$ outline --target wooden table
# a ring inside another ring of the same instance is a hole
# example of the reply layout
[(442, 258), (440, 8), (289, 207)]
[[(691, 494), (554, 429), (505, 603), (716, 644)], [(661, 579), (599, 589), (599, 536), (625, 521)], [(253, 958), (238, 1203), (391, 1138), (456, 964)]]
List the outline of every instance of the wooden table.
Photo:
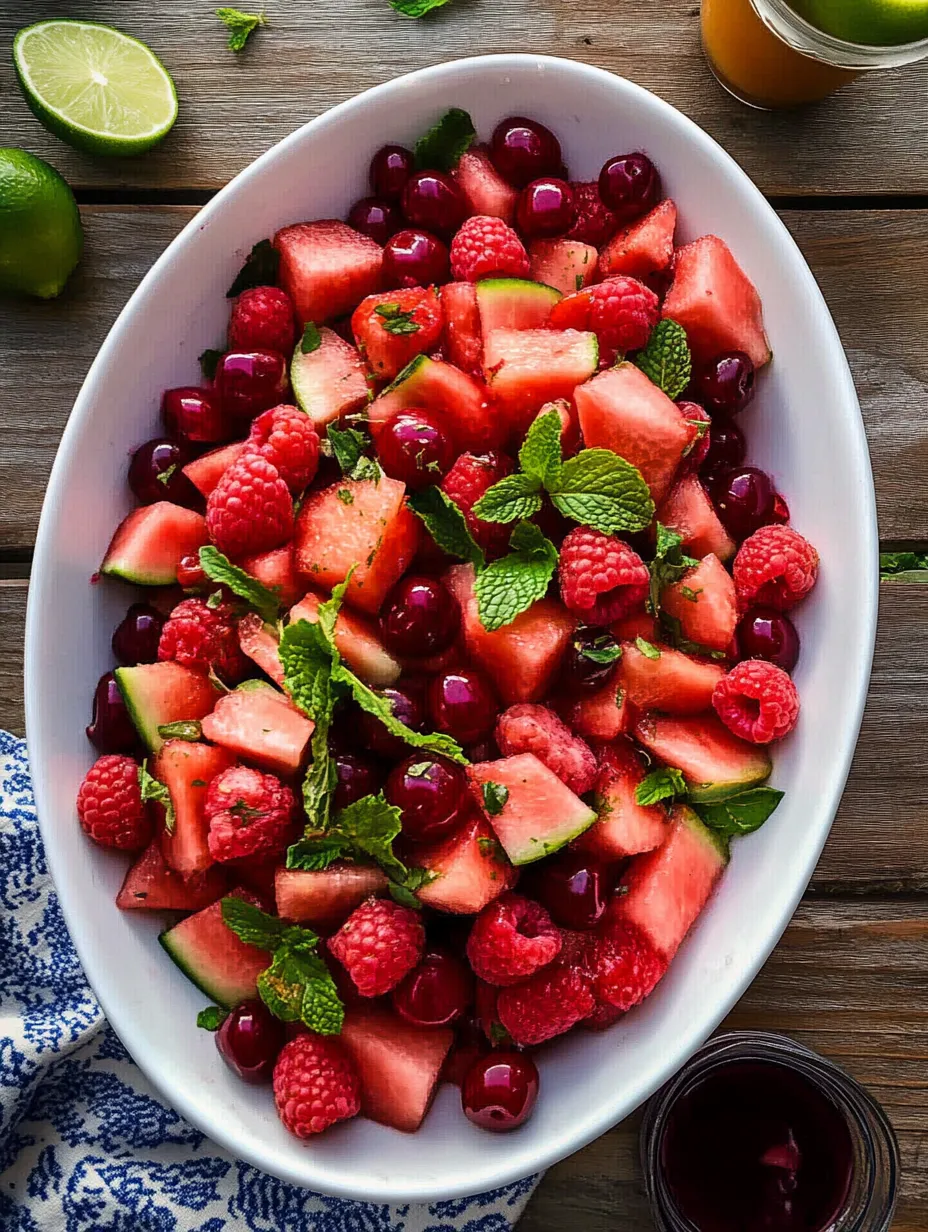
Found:
[[(833, 311), (853, 369), (869, 434), (884, 544), (926, 546), (928, 525), (928, 77), (924, 66), (858, 83), (820, 107), (787, 116), (751, 112), (728, 99), (711, 79), (698, 46), (698, 0), (456, 0), (428, 21), (414, 24), (394, 16), (384, 0), (344, 0), (340, 5), (268, 3), (269, 25), (239, 59), (229, 53), (211, 5), (170, 0), (151, 6), (116, 0), (86, 0), (71, 14), (117, 24), (151, 44), (175, 77), (182, 108), (175, 131), (159, 150), (142, 159), (117, 162), (84, 158), (54, 139), (31, 117), (15, 86), (9, 55), (11, 36), (26, 14), (0, 13), (0, 140), (49, 158), (75, 186), (87, 238), (85, 261), (60, 300), (46, 304), (0, 302), (0, 645), (0, 725), (22, 733), (21, 643), (31, 548), (49, 467), (75, 394), (106, 331), (141, 276), (199, 205), (261, 151), (304, 121), (360, 90), (410, 69), (458, 56), (514, 50), (570, 56), (627, 75), (682, 109), (722, 142), (769, 196), (809, 260)], [(804, 901), (775, 953), (728, 1023), (786, 1032), (844, 1065), (882, 1100), (899, 1134), (904, 1171), (896, 1229), (928, 1230), (928, 767), (928, 587), (885, 583), (873, 682), (857, 756), (831, 837)], [(524, 1232), (554, 1232), (572, 1224), (589, 1232), (649, 1228), (636, 1155), (636, 1117), (549, 1172), (523, 1221)]]

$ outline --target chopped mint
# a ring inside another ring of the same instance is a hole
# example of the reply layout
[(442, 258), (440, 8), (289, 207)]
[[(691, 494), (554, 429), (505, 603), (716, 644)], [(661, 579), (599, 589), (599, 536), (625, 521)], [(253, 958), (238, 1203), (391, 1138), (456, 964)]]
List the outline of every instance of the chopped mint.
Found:
[(214, 379), (219, 362), (223, 355), (223, 351), (216, 349), (207, 349), (202, 352), (198, 358), (202, 374), (205, 380), (210, 382)]
[(218, 589), (210, 594), (205, 601), (207, 607), (211, 610), (215, 610), (221, 606), (223, 599), (222, 589)]
[(583, 289), (584, 283), (584, 275), (578, 273), (575, 277), (575, 291), (579, 292), (579, 291)]
[(655, 554), (649, 566), (650, 576), (648, 607), (652, 615), (660, 616), (660, 597), (664, 588), (678, 582), (693, 568), (698, 565), (699, 561), (682, 553), (682, 536), (677, 532), (666, 527), (659, 521), (656, 524)]
[(160, 725), (158, 729), (159, 735), (163, 740), (178, 739), (190, 742), (200, 741), (202, 734), (201, 723), (197, 720), (184, 720)]
[(207, 545), (199, 549), (200, 566), (211, 581), (226, 587), (243, 600), (267, 623), (277, 622), (280, 610), (279, 596), (241, 568), (233, 563), (215, 547)]
[(156, 476), (156, 480), (166, 487), (175, 473), (177, 468), (177, 463), (172, 463), (163, 471), (159, 472)]
[(461, 509), (439, 487), (429, 487), (413, 493), (408, 498), (408, 504), (422, 521), (437, 546), (449, 554), (471, 563), (479, 570), (485, 566), (484, 554), (471, 535)]
[(275, 285), (277, 281), (280, 257), (279, 251), (274, 247), (269, 239), (263, 239), (254, 245), (248, 258), (227, 292), (227, 298), (234, 298), (244, 291), (258, 286)]
[(435, 765), (434, 761), (421, 761), (408, 766), (405, 771), (407, 777), (419, 778), (424, 777), (432, 770)]
[(720, 837), (726, 839), (754, 832), (761, 827), (777, 807), (784, 795), (782, 791), (768, 787), (758, 787), (737, 794), (717, 803), (691, 803), (691, 807), (697, 812), (704, 824)]
[(591, 644), (579, 639), (573, 644), (582, 657), (598, 665), (608, 665), (617, 661), (622, 656), (622, 647), (610, 635), (603, 633), (595, 638)]
[(666, 318), (659, 321), (652, 331), (646, 347), (637, 354), (634, 361), (647, 377), (674, 401), (681, 395), (689, 383), (692, 370), (692, 360), (685, 330), (675, 321)]
[(261, 25), (267, 24), (264, 14), (251, 14), (227, 7), (220, 7), (215, 12), (220, 21), (228, 27), (229, 32), (228, 47), (237, 54), (243, 51), (251, 34)]
[(665, 800), (671, 801), (686, 794), (686, 783), (681, 770), (665, 767), (652, 771), (635, 789), (635, 799), (637, 804), (643, 806), (653, 805)]
[(485, 811), (490, 816), (496, 816), (501, 813), (509, 797), (509, 789), (504, 785), (488, 780), (482, 784), (481, 791)]
[(197, 1027), (213, 1032), (219, 1028), (228, 1016), (229, 1011), (214, 1005), (202, 1009), (198, 1014), (196, 1020)]
[(684, 585), (680, 587), (680, 592), (683, 597), (689, 601), (694, 602), (698, 600), (699, 595), (703, 593), (703, 589), (701, 588), (694, 590), (688, 586)]
[(534, 523), (523, 521), (518, 523), (510, 539), (511, 553), (487, 566), (477, 574), (474, 591), (478, 602), (479, 619), (487, 631), (492, 631), (512, 622), (517, 616), (545, 596), (557, 565), (557, 550)]
[(639, 635), (635, 640), (635, 644), (638, 650), (649, 659), (656, 660), (660, 658), (661, 654), (660, 649)]
[(375, 315), (381, 318), (381, 324), (385, 331), (394, 335), (411, 335), (419, 332), (421, 327), (414, 319), (415, 309), (409, 310), (403, 310), (398, 303), (384, 303), (375, 308)]
[(173, 834), (176, 824), (176, 816), (172, 798), (168, 787), (150, 774), (147, 767), (147, 759), (144, 759), (138, 770), (138, 777), (141, 796), (143, 802), (154, 802), (161, 805), (164, 810), (164, 829), (167, 834)]
[(322, 342), (320, 330), (314, 322), (310, 321), (305, 325), (300, 344), (300, 351), (304, 354), (309, 354), (317, 350), (321, 345)]
[(331, 424), (327, 429), (327, 440), (343, 474), (351, 478), (365, 478), (370, 476), (358, 473), (361, 463), (372, 461), (364, 456), (371, 443), (366, 433), (355, 427), (340, 429)]
[(338, 489), (337, 493), (337, 497), (344, 505), (350, 505), (354, 503), (354, 497), (352, 493), (349, 489)]
[[(415, 145), (415, 157), (417, 169), (449, 171), (456, 166), (462, 155), (470, 148), (476, 137), (476, 132), (471, 118), (467, 112), (459, 108), (451, 108)], [(405, 6), (399, 10), (409, 16), (418, 17), (447, 0), (399, 0)], [(397, 0), (390, 0), (393, 7), (397, 8)]]

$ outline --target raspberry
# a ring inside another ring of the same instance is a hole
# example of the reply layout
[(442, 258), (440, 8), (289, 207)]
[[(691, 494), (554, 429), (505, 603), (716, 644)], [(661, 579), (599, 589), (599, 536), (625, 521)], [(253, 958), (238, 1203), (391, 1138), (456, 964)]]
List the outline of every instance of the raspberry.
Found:
[(460, 456), (442, 480), (441, 486), (444, 492), (461, 508), (471, 534), (490, 560), (506, 554), (512, 529), (509, 525), (486, 522), (472, 514), (473, 507), (488, 489), (504, 477), (512, 473), (514, 466), (510, 458), (498, 452), (491, 451), (480, 455), (465, 453)]
[(600, 1002), (589, 1016), (582, 1020), (581, 1024), (584, 1029), (595, 1031), (602, 1031), (611, 1026), (623, 1016), (626, 1011), (618, 1008), (606, 1002)]
[(158, 648), (158, 660), (173, 661), (193, 670), (206, 674), (212, 669), (226, 684), (235, 684), (247, 674), (248, 661), (241, 651), (232, 607), (224, 602), (213, 608), (200, 598), (187, 598), (174, 607), (162, 630)]
[(597, 180), (590, 182), (570, 182), (574, 191), (575, 211), (575, 219), (565, 238), (589, 244), (599, 248), (605, 245), (618, 229), (619, 221), (603, 202), (600, 196)]
[(452, 276), (457, 281), (475, 282), (486, 277), (506, 277), (527, 278), (530, 270), (530, 262), (526, 251), (516, 232), (500, 218), (478, 215), (466, 220), (453, 239), (450, 248)]
[(476, 975), (488, 984), (503, 986), (514, 984), (530, 976), (556, 958), (561, 948), (561, 935), (543, 906), (518, 894), (507, 893), (485, 907), (475, 919), (466, 947), (467, 956)]
[(589, 624), (605, 625), (624, 618), (643, 606), (649, 590), (650, 576), (648, 568), (630, 546), (622, 540), (586, 526), (573, 528), (565, 537), (561, 546), (559, 574), (561, 596), (565, 605)]
[(360, 1109), (360, 1082), (353, 1064), (337, 1040), (303, 1032), (285, 1044), (276, 1061), (273, 1076), (274, 1099), (279, 1116), (286, 1129), (299, 1138), (308, 1138), (323, 1131), (337, 1122), (357, 1115)]
[(736, 735), (753, 743), (764, 744), (783, 738), (794, 728), (799, 714), (800, 704), (798, 693), (790, 677), (782, 668), (763, 660), (747, 660), (738, 664), (716, 685), (712, 697), (712, 705), (725, 726)]
[(329, 941), (329, 949), (345, 968), (362, 996), (375, 997), (389, 992), (419, 963), (425, 943), (425, 932), (417, 911), (386, 899), (370, 898), (355, 910)]
[(737, 596), (742, 610), (754, 605), (768, 606), (783, 611), (793, 608), (812, 590), (817, 579), (819, 556), (814, 547), (797, 531), (785, 525), (766, 525), (754, 532), (741, 546), (734, 561), (733, 574)]
[(245, 291), (236, 299), (232, 309), (228, 330), (228, 349), (242, 351), (265, 350), (277, 351), (289, 356), (295, 344), (297, 331), (293, 304), (287, 292), (272, 286), (259, 286)]
[(619, 276), (605, 281), (589, 289), (590, 299), (589, 329), (595, 332), (602, 347), (619, 352), (635, 351), (645, 346), (659, 317), (659, 301), (655, 293), (634, 278)]
[(219, 550), (233, 558), (268, 551), (287, 541), (293, 534), (293, 502), (287, 487), (273, 464), (259, 454), (247, 454), (240, 457), (224, 474), (208, 498), (206, 518), (210, 538)]
[(302, 492), (314, 478), (318, 468), (319, 452), (319, 438), (312, 422), (306, 414), (297, 407), (283, 404), (265, 411), (254, 420), (243, 453), (261, 455), (276, 468), (280, 477), (294, 495)]
[(498, 719), (496, 729), (496, 741), (503, 755), (508, 756), (529, 752), (534, 754), (577, 795), (581, 795), (593, 788), (598, 774), (597, 760), (589, 746), (569, 729), (554, 711), (545, 706), (531, 703), (522, 703), (510, 707)]
[(498, 996), (497, 1007), (500, 1021), (516, 1043), (524, 1046), (538, 1044), (565, 1032), (592, 1013), (597, 1004), (590, 987), (589, 979), (580, 968), (558, 965), (539, 971), (525, 982), (502, 989)]
[(125, 850), (139, 850), (148, 844), (152, 835), (152, 825), (148, 809), (142, 799), (139, 783), (139, 767), (133, 759), (127, 756), (110, 754), (100, 757), (87, 772), (78, 792), (77, 809), (80, 824), (87, 835), (100, 845)]
[(245, 857), (277, 855), (282, 853), (292, 838), (293, 823), (296, 815), (296, 802), (292, 790), (273, 775), (237, 764), (219, 773), (209, 784), (205, 806), (205, 815), (209, 824), (208, 845), (214, 860), (223, 861)]
[(629, 1010), (651, 992), (666, 971), (669, 962), (657, 953), (639, 931), (625, 921), (617, 920), (606, 925), (594, 939), (588, 951), (587, 962), (594, 993), (599, 1002), (622, 1012)]

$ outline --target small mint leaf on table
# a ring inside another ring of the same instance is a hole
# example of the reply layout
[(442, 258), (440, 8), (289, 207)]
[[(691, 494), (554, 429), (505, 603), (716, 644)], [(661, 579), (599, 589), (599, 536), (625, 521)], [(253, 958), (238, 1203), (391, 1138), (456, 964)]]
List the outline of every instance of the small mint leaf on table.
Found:
[(506, 523), (528, 519), (542, 508), (541, 486), (538, 480), (524, 473), (517, 473), (505, 477), (489, 488), (475, 505), (473, 512), (477, 517), (489, 522)]
[(280, 254), (269, 239), (263, 239), (254, 245), (250, 254), (226, 294), (228, 298), (234, 298), (246, 290), (259, 286), (276, 285), (279, 268)]
[(164, 809), (164, 828), (166, 833), (173, 834), (176, 824), (176, 816), (173, 801), (168, 787), (150, 774), (147, 767), (147, 758), (139, 766), (138, 775), (141, 797), (143, 802), (154, 802), (160, 804)]
[(646, 347), (637, 354), (634, 362), (646, 376), (673, 401), (683, 393), (690, 381), (692, 370), (692, 361), (685, 330), (675, 321), (665, 318), (658, 322), (652, 331)]
[[(476, 138), (476, 131), (470, 115), (460, 108), (451, 108), (415, 145), (415, 158), (417, 170), (429, 170), (450, 171), (470, 147)], [(390, 0), (393, 7), (408, 16), (419, 17), (446, 0)]]
[(474, 589), (478, 604), (479, 618), (486, 631), (492, 631), (510, 623), (520, 614), (545, 596), (557, 565), (557, 550), (535, 524), (521, 521), (513, 531), (510, 541), (513, 552), (487, 566), (477, 576)]
[(387, 0), (391, 7), (397, 12), (406, 17), (417, 19), (449, 2), (449, 0)]
[(654, 504), (646, 483), (637, 468), (608, 449), (586, 449), (563, 463), (556, 482), (548, 487), (553, 504), (565, 516), (607, 534), (643, 531), (649, 526), (654, 514)]
[(243, 51), (251, 34), (261, 25), (266, 25), (266, 19), (264, 14), (252, 14), (228, 7), (220, 7), (215, 12), (220, 21), (226, 25), (229, 31), (228, 48), (237, 53)]
[(317, 350), (321, 345), (322, 341), (319, 329), (314, 322), (310, 321), (305, 324), (300, 344), (300, 350), (302, 354), (310, 354)]
[(556, 486), (562, 465), (561, 428), (561, 417), (555, 409), (539, 415), (530, 426), (519, 452), (519, 463), (524, 474), (536, 480), (538, 485), (548, 488)]
[(211, 382), (215, 376), (218, 364), (224, 353), (222, 350), (214, 349), (206, 349), (199, 355), (198, 360), (204, 380)]
[(437, 546), (447, 553), (472, 564), (479, 570), (485, 566), (484, 554), (471, 535), (462, 511), (439, 487), (428, 487), (408, 496), (408, 504), (422, 521)]
[(643, 806), (653, 805), (665, 800), (671, 801), (686, 794), (686, 783), (681, 770), (665, 767), (652, 771), (635, 789), (635, 799), (637, 804)]
[(199, 720), (185, 720), (159, 725), (158, 730), (159, 736), (164, 740), (178, 739), (190, 742), (195, 742), (200, 740), (202, 736), (202, 729)]
[(659, 648), (639, 635), (635, 640), (635, 646), (646, 658), (653, 660), (658, 660), (661, 656), (661, 652)]
[(231, 561), (213, 546), (208, 545), (200, 548), (199, 553), (200, 566), (211, 581), (226, 587), (243, 600), (267, 623), (275, 623), (280, 613), (280, 601), (278, 595)]
[(265, 912), (255, 905), (235, 896), (226, 896), (221, 901), (222, 922), (244, 943), (270, 951), (276, 950), (289, 926), (282, 920)]
[(762, 826), (778, 806), (784, 794), (781, 790), (768, 787), (758, 787), (737, 794), (717, 803), (690, 803), (706, 826), (719, 836), (726, 839), (754, 832)]
[(509, 797), (509, 789), (504, 785), (487, 779), (481, 786), (481, 793), (485, 811), (490, 816), (498, 816), (502, 811)]
[(197, 1013), (196, 1023), (197, 1027), (203, 1029), (213, 1032), (217, 1031), (228, 1016), (229, 1011), (214, 1005), (210, 1005)]

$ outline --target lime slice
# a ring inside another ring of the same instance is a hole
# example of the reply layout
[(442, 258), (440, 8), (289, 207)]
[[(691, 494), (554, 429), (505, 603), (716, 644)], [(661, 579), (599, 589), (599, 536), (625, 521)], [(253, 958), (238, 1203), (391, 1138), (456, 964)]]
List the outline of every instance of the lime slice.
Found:
[(80, 150), (107, 155), (134, 155), (149, 149), (164, 138), (177, 116), (177, 97), (171, 77), (147, 46), (115, 29), (101, 24), (68, 20), (48, 20), (21, 29), (14, 39), (13, 52), (15, 67), (28, 104), (39, 120), (64, 141)]
[(899, 46), (928, 37), (928, 0), (827, 0), (793, 0), (797, 11), (825, 32), (853, 43), (881, 46)]
[(0, 290), (46, 298), (58, 295), (80, 257), (82, 249), (82, 229), (77, 205), (69, 186), (51, 165), (18, 148), (0, 148)]

